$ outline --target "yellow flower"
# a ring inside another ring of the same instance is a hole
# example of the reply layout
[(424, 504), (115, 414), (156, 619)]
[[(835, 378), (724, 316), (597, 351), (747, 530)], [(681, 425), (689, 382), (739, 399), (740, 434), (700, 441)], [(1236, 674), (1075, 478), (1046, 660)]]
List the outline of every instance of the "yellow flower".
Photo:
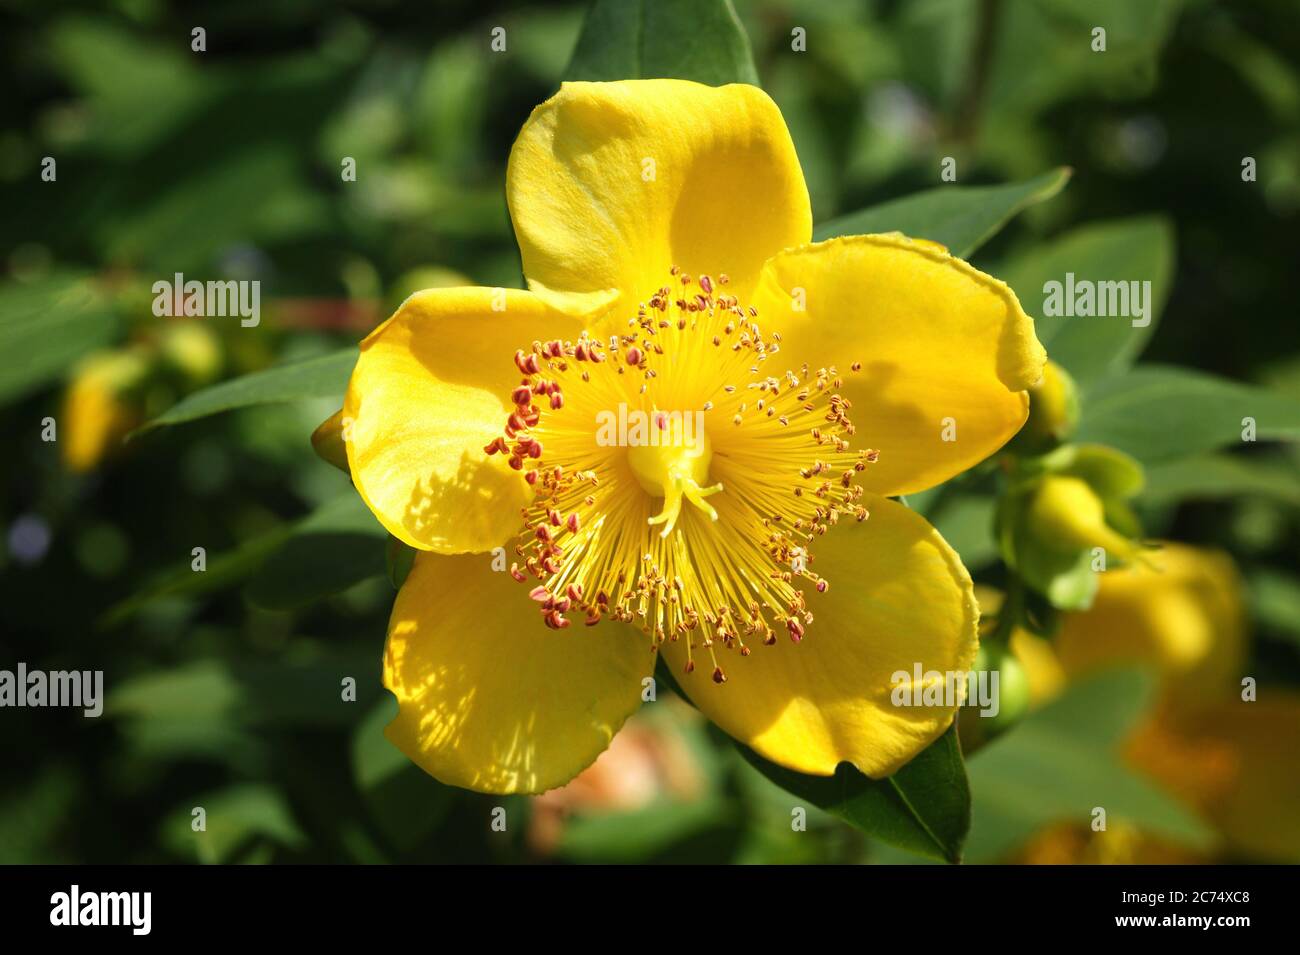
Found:
[(64, 433), (61, 444), (63, 464), (72, 472), (83, 473), (95, 469), (141, 418), (139, 403), (127, 394), (142, 381), (148, 370), (148, 360), (137, 347), (119, 350), (95, 352), (80, 363), (73, 374), (64, 396), (61, 416)]
[[(1300, 856), (1300, 766), (1294, 756), (1300, 749), (1300, 693), (1262, 686), (1255, 701), (1243, 700), (1241, 680), (1248, 647), (1240, 584), (1233, 563), (1226, 555), (1168, 543), (1143, 562), (1101, 574), (1095, 601), (1087, 612), (1066, 615), (1053, 650), (1045, 641), (1017, 632), (1011, 644), (1030, 673), (1031, 684), (1058, 690), (1064, 682), (1107, 666), (1144, 664), (1159, 673), (1161, 692), (1156, 710), (1131, 736), (1125, 749), (1131, 766), (1156, 780), (1212, 821), (1229, 848), (1257, 858), (1296, 861)], [(1145, 839), (1132, 861), (1154, 861), (1155, 844)]]
[[(892, 773), (950, 725), (954, 708), (891, 706), (891, 673), (966, 670), (976, 654), (976, 610), (968, 575), (956, 555), (922, 518), (886, 496), (919, 491), (962, 471), (1000, 448), (1026, 420), (1028, 387), (1040, 377), (1045, 355), (1011, 290), (935, 245), (890, 233), (812, 243), (809, 197), (786, 126), (773, 102), (758, 88), (652, 80), (567, 84), (529, 117), (510, 155), (506, 192), (530, 290), (455, 288), (417, 292), (363, 342), (340, 421), (356, 489), (390, 533), (420, 551), (397, 598), (390, 624), (383, 678), (400, 704), (387, 736), (428, 772), (448, 783), (485, 791), (540, 791), (562, 784), (594, 760), (639, 702), (657, 650), (671, 664), (692, 701), (727, 732), (787, 768), (829, 776), (846, 759), (873, 777)], [(511, 567), (497, 574), (487, 553), (504, 547)]]

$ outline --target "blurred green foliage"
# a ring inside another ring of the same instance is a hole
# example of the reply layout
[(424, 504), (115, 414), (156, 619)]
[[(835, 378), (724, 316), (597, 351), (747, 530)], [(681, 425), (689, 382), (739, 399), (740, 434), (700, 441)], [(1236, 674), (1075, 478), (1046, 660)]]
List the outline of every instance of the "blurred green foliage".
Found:
[[(811, 807), (805, 834), (791, 831), (791, 800), (684, 706), (648, 707), (638, 721), (695, 769), (687, 784), (604, 813), (448, 790), (409, 765), (381, 736), (393, 704), (377, 683), (391, 594), (384, 539), (340, 474), (311, 455), (310, 431), (337, 407), (354, 342), (434, 268), (486, 286), (522, 284), (502, 186), (507, 153), (523, 119), (569, 75), (600, 76), (600, 65), (569, 66), (604, 30), (583, 36), (584, 4), (371, 0), (320, 6), (285, 0), (212, 4), (158, 0), (0, 3), (8, 114), (0, 138), (0, 420), (10, 448), (0, 478), (0, 664), (104, 670), (110, 695), (104, 718), (14, 709), (0, 713), (0, 862), (95, 861), (861, 861), (904, 857)], [(1261, 440), (1300, 435), (1300, 367), (1292, 264), (1300, 206), (1300, 23), (1294, 0), (915, 0), (740, 0), (735, 4), (759, 80), (784, 110), (807, 178), (820, 234), (943, 221), (937, 238), (1014, 286), (1049, 350), (1086, 389), (1081, 437), (1116, 445), (1150, 466), (1141, 508), (1149, 533), (1226, 548), (1246, 570), (1259, 641), (1251, 672), (1300, 683), (1300, 453), (1294, 444), (1228, 452), (1222, 421), (1258, 416)], [(213, 322), (228, 385), (182, 399), (194, 382), (164, 381), (140, 398), (145, 417), (186, 426), (145, 429), (89, 473), (70, 474), (40, 433), (78, 359), (106, 345), (158, 345), (149, 287), (177, 272), (262, 280), (264, 320), (256, 330)], [(1104, 779), (1118, 807), (1174, 839), (1203, 843), (1198, 822), (1117, 765), (1110, 734), (1071, 713), (1069, 696), (971, 763), (971, 859), (999, 859), (1039, 824), (1086, 806), (1077, 782)], [(1042, 319), (1042, 282), (1065, 272), (1152, 279), (1161, 320), (1144, 329)], [(977, 573), (998, 580), (987, 472), (914, 498)], [(1090, 712), (1128, 714), (1134, 687), (1121, 678), (1077, 688)], [(719, 61), (747, 71), (748, 55), (718, 24), (686, 23), (720, 32)], [(949, 212), (954, 190), (994, 206), (994, 219)], [(601, 1), (611, 43), (621, 42), (616, 4)], [(240, 376), (292, 363), (297, 380)], [(955, 158), (959, 187), (939, 182), (942, 158)], [(488, 828), (494, 806), (510, 809), (506, 834)], [(1090, 30), (1107, 27), (1106, 55), (1089, 50)], [(207, 573), (189, 571), (194, 546), (207, 549)], [(1243, 156), (1258, 160), (1258, 182), (1242, 182)], [(207, 29), (207, 52), (190, 50), (193, 27)], [(494, 26), (506, 27), (507, 50), (489, 49)], [(57, 181), (39, 178), (45, 156), (57, 158)], [(206, 808), (207, 832), (191, 831), (195, 806)], [(342, 158), (356, 160), (356, 182), (340, 180)], [(790, 48), (795, 28), (806, 31), (806, 53)], [(1138, 356), (1157, 366), (1123, 373)]]

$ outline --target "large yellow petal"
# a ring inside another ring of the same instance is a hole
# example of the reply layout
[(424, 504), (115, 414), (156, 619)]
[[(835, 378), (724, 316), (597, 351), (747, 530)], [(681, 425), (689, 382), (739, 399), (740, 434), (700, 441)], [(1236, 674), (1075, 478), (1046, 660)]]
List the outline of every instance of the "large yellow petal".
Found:
[(1197, 708), (1232, 692), (1243, 664), (1246, 635), (1239, 580), (1229, 556), (1169, 542), (1149, 555), (1147, 563), (1134, 563), (1102, 573), (1094, 603), (1087, 612), (1066, 615), (1055, 645), (1062, 664), (1071, 678), (1103, 666), (1139, 663), (1154, 665), (1162, 674), (1168, 704), (1180, 708)]
[(775, 103), (757, 87), (739, 84), (715, 88), (680, 80), (658, 79), (600, 83), (568, 83), (532, 113), (512, 148), (507, 176), (507, 197), (530, 289), (571, 314), (593, 316), (613, 310), (618, 318), (632, 317), (638, 305), (669, 280), (668, 270), (674, 263), (691, 275), (729, 273), (732, 293), (745, 297), (766, 259), (785, 247), (808, 242), (812, 231), (809, 196), (787, 127)]
[(485, 792), (540, 792), (566, 783), (597, 758), (641, 700), (641, 680), (653, 671), (653, 657), (640, 633), (617, 626), (575, 627), (560, 631), (546, 629), (524, 586), (513, 581), (509, 574), (492, 571), (489, 557), (468, 555), (448, 556), (420, 553), (399, 593), (391, 617), (384, 666), (384, 683), (396, 696), (400, 712), (386, 730), (389, 740), (426, 771), (445, 783)]
[(983, 460), (1011, 439), (1027, 418), (1028, 400), (1024, 390), (1041, 378), (1046, 356), (1030, 320), (1007, 285), (982, 273), (935, 244), (889, 234), (838, 238), (782, 252), (768, 263), (755, 296), (761, 329), (782, 334), (780, 367), (836, 367), (843, 374), (860, 445), (879, 449), (882, 457), (861, 478), (867, 489), (891, 496), (919, 491), (937, 484)]
[(815, 570), (831, 581), (829, 592), (807, 597), (816, 619), (797, 646), (783, 637), (773, 646), (755, 646), (749, 658), (726, 657), (727, 683), (713, 684), (708, 665), (683, 676), (684, 644), (666, 642), (663, 649), (690, 700), (723, 729), (770, 760), (794, 770), (815, 775), (831, 775), (842, 760), (875, 778), (891, 774), (935, 739), (952, 723), (953, 707), (893, 705), (893, 675), (902, 670), (910, 687), (915, 667), (944, 674), (968, 672), (978, 649), (977, 609), (970, 578), (956, 554), (925, 520), (903, 505), (881, 498), (866, 498), (872, 516), (862, 525), (845, 520), (814, 544)]
[(413, 547), (445, 553), (484, 551), (504, 544), (521, 526), (520, 510), (530, 493), (520, 473), (509, 469), (501, 455), (486, 456), (482, 448), (502, 432), (510, 407), (510, 391), (520, 377), (512, 359), (515, 351), (537, 339), (575, 335), (577, 327), (525, 291), (481, 288), (427, 289), (408, 298), (395, 314), (365, 339), (349, 385), (342, 415), (349, 467), (356, 488), (375, 515), (392, 534)]

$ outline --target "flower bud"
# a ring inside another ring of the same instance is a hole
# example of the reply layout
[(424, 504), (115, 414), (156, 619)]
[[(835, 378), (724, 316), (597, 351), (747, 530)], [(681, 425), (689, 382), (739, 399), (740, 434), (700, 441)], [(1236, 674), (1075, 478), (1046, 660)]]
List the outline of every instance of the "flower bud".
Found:
[(1017, 447), (1023, 451), (1033, 453), (1049, 450), (1067, 439), (1073, 434), (1079, 418), (1079, 406), (1077, 388), (1071, 376), (1057, 364), (1049, 360), (1045, 365), (1042, 379), (1029, 389), (1030, 405), (1029, 417), (1016, 439)]
[(318, 426), (311, 436), (311, 440), (315, 453), (323, 460), (344, 472), (350, 474), (345, 442), (343, 410), (341, 409)]

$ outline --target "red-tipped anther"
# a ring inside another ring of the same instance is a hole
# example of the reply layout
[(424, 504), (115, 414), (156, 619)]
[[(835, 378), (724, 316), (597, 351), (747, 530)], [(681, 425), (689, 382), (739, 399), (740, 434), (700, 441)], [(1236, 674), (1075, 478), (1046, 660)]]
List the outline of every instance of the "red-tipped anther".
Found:
[(504, 453), (508, 451), (508, 446), (503, 437), (497, 437), (495, 440), (484, 447), (484, 453), (490, 456), (497, 453)]
[(566, 525), (569, 531), (575, 534), (579, 531), (580, 525), (580, 520), (576, 512), (570, 514), (567, 519)]
[(550, 543), (552, 536), (550, 529), (546, 525), (542, 524), (537, 526), (535, 533), (537, 539), (545, 543)]
[(829, 582), (824, 578), (817, 581), (816, 588), (819, 593), (824, 593), (828, 591), (829, 587)]
[(511, 468), (515, 470), (522, 470), (523, 466), (523, 459), (513, 456), (509, 459), (508, 463)]
[(515, 364), (522, 374), (530, 374), (526, 367), (527, 357), (526, 353), (521, 349), (517, 349), (514, 356)]
[(548, 510), (548, 519), (551, 525), (557, 527), (562, 526), (563, 518), (559, 511), (553, 508)]
[(564, 403), (563, 396), (559, 390), (554, 390), (550, 396), (550, 408), (553, 410), (558, 410), (562, 408)]
[(588, 609), (585, 624), (588, 626), (592, 626), (600, 622), (602, 615), (599, 609), (593, 607)]
[(527, 429), (528, 425), (524, 417), (518, 412), (512, 412), (507, 421), (507, 435), (512, 431), (516, 432)]
[(544, 613), (545, 624), (552, 629), (563, 629), (569, 627), (571, 622), (557, 610), (553, 609)]
[(787, 620), (787, 625), (792, 641), (798, 644), (803, 638), (805, 633), (805, 629), (803, 625), (798, 619), (792, 617)]
[(721, 667), (715, 667), (712, 676), (713, 682), (720, 685), (726, 682), (727, 678)]
[(548, 575), (554, 575), (560, 571), (561, 565), (551, 557), (547, 556), (542, 562), (541, 567)]
[(519, 386), (512, 393), (512, 400), (515, 405), (526, 407), (531, 403), (533, 396), (532, 389), (527, 386)]
[(529, 443), (527, 450), (527, 456), (533, 459), (537, 459), (541, 457), (543, 450), (541, 443), (535, 439)]
[(566, 592), (569, 598), (574, 601), (581, 601), (583, 592), (581, 584), (575, 582), (568, 585)]
[(642, 351), (637, 346), (632, 346), (627, 350), (626, 357), (627, 364), (635, 367), (640, 365), (643, 359)]
[(521, 583), (526, 581), (526, 576), (520, 571), (517, 563), (512, 563), (510, 570), (511, 577)]
[(535, 470), (530, 470), (524, 473), (525, 482), (531, 485), (536, 485), (538, 478), (538, 472)]
[(550, 594), (546, 587), (540, 585), (533, 588), (529, 594), (530, 599), (542, 603), (548, 602), (552, 599)]
[(588, 357), (587, 345), (583, 342), (579, 342), (575, 347), (574, 358), (578, 361), (586, 361)]
[(688, 674), (692, 673), (695, 668), (695, 664), (693, 660), (688, 660), (684, 668), (684, 672)]
[(700, 286), (705, 294), (711, 294), (713, 290), (713, 283), (709, 275), (701, 275), (699, 282)]

